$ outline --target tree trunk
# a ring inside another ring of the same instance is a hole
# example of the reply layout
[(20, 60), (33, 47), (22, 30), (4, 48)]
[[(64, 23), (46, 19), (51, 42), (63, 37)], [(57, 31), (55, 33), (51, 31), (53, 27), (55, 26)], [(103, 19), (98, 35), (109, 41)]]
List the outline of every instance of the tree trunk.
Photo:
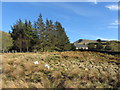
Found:
[(44, 51), (44, 44), (43, 46), (43, 53)]
[(29, 52), (29, 47), (27, 47), (27, 52)]
[(3, 48), (2, 53), (4, 53), (4, 49)]
[(20, 49), (20, 53), (22, 51), (21, 47)]

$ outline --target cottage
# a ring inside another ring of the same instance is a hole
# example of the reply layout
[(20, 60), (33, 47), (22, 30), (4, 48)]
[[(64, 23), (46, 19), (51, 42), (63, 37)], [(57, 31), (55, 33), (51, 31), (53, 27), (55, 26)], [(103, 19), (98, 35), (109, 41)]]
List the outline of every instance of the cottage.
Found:
[(89, 48), (85, 45), (81, 44), (75, 44), (75, 46), (77, 50), (80, 49), (87, 50)]

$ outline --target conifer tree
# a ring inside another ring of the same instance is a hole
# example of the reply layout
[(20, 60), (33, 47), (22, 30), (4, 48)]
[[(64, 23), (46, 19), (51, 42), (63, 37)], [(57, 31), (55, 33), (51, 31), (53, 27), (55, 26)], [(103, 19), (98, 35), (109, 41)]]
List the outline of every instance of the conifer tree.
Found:
[(20, 52), (24, 51), (28, 51), (31, 46), (31, 42), (33, 38), (33, 30), (31, 22), (26, 20), (24, 24), (21, 20), (22, 19), (19, 19), (16, 24), (12, 26), (12, 31), (11, 35), (14, 41), (14, 49), (18, 50), (18, 48)]
[(52, 20), (50, 20), (46, 19), (46, 29), (45, 27), (46, 31), (46, 39), (47, 43), (46, 41), (47, 47), (46, 49), (50, 51), (53, 51), (55, 49), (55, 45), (54, 42), (55, 38), (54, 31), (55, 33), (54, 26)]
[(63, 27), (62, 27), (61, 23), (60, 23), (56, 21), (55, 23), (56, 37), (57, 41), (56, 39), (57, 42), (56, 45), (58, 49), (62, 51), (66, 50), (70, 50), (71, 46), (70, 48), (70, 43), (68, 38)]
[(28, 53), (29, 49), (32, 50), (29, 48), (33, 48), (31, 47), (32, 45), (32, 43), (31, 43), (33, 39), (34, 35), (33, 28), (31, 22), (26, 20), (25, 23), (24, 27), (25, 31), (24, 44), (24, 46)]
[(38, 39), (39, 39), (37, 45), (38, 43), (37, 48), (38, 46), (40, 50), (43, 51), (44, 51), (44, 49), (46, 45), (45, 36), (46, 38), (45, 31), (45, 25), (42, 18), (42, 17), (41, 13), (37, 21), (37, 25)]
[(23, 21), (20, 19), (18, 20), (16, 24), (12, 26), (12, 31), (11, 35), (14, 41), (14, 45), (13, 49), (15, 49), (21, 52), (22, 51), (28, 52), (29, 51), (55, 51), (53, 50), (62, 51), (69, 50), (74, 48), (75, 47), (71, 44), (70, 43), (65, 31), (61, 24), (61, 23), (56, 21), (54, 25), (52, 21), (53, 20), (50, 20), (46, 19), (46, 23), (44, 25), (43, 19), (41, 13), (37, 21), (35, 22), (34, 23), (34, 28), (32, 25), (30, 21), (25, 20), (25, 22), (21, 22)]
[(24, 25), (22, 21), (20, 20), (22, 19), (19, 19), (16, 24), (12, 26), (12, 31), (11, 35), (14, 41), (14, 49), (18, 49), (17, 50), (19, 49), (20, 53), (22, 51), (23, 47), (23, 42), (24, 32), (24, 28), (23, 30)]

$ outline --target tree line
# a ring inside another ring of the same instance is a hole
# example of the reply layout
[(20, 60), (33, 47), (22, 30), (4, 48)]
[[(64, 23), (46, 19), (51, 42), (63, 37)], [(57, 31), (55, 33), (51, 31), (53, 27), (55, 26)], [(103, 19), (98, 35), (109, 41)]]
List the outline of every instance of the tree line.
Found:
[[(69, 39), (66, 34), (65, 30), (60, 22), (56, 21), (54, 24), (52, 20), (45, 19), (47, 20), (44, 22), (41, 14), (40, 14), (37, 20), (37, 22), (36, 20), (32, 26), (32, 21), (25, 20), (24, 22), (20, 19), (12, 26), (11, 27), (11, 32), (9, 32), (10, 35), (12, 40), (11, 41), (10, 39), (11, 43), (9, 47), (9, 49), (2, 48), (6, 51), (11, 50), (16, 50), (18, 52), (30, 52), (35, 51), (33, 52), (41, 51), (43, 52), (48, 51), (62, 51), (75, 50), (75, 48), (74, 44), (70, 43)], [(5, 41), (4, 43), (6, 43)]]

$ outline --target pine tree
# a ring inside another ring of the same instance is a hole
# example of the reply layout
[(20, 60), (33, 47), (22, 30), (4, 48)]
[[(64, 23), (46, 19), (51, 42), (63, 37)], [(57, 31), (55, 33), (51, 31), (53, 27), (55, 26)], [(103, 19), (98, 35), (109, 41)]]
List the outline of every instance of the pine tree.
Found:
[(34, 29), (32, 26), (31, 22), (26, 20), (25, 19), (25, 23), (24, 21), (23, 23), (21, 19), (18, 20), (16, 24), (12, 26), (12, 31), (11, 35), (14, 41), (14, 45), (13, 49), (15, 49), (21, 52), (22, 51), (28, 52), (29, 51), (44, 51), (42, 52), (47, 51), (55, 51), (53, 50), (62, 51), (69, 50), (74, 48), (75, 47), (71, 44), (70, 43), (65, 31), (61, 24), (61, 23), (56, 21), (54, 25), (52, 21), (53, 20), (50, 20), (46, 19), (46, 23), (44, 24), (42, 17), (41, 13), (37, 21), (35, 22), (34, 23)]
[(14, 42), (14, 49), (18, 49), (17, 50), (19, 49), (20, 53), (22, 51), (23, 47), (23, 42), (24, 32), (24, 28), (23, 30), (24, 25), (22, 21), (20, 20), (22, 19), (19, 19), (16, 24), (12, 26), (12, 31), (11, 35), (14, 41), (13, 44)]
[[(29, 48), (33, 48), (31, 47), (32, 45), (32, 43), (31, 43), (33, 39), (34, 35), (33, 28), (31, 22), (26, 20), (25, 23), (24, 27), (25, 31), (24, 45), (26, 50), (27, 50), (28, 53), (29, 49)], [(31, 50), (32, 49), (30, 49), (30, 50)]]
[(45, 27), (42, 17), (41, 13), (37, 21), (37, 25), (38, 39), (40, 39), (36, 42), (39, 42), (36, 44), (39, 44), (35, 46), (38, 48), (38, 46), (40, 50), (44, 52), (44, 49), (46, 45), (45, 36), (46, 38), (45, 31)]
[(22, 19), (19, 19), (16, 24), (12, 26), (12, 31), (11, 35), (14, 41), (14, 49), (18, 50), (18, 48), (20, 52), (25, 51), (27, 51), (28, 53), (28, 51), (31, 46), (31, 42), (33, 39), (33, 35), (34, 35), (32, 26), (31, 22), (26, 20), (24, 24), (21, 20)]
[(37, 28), (37, 22), (34, 22), (34, 27), (33, 34), (34, 32), (32, 43), (32, 51), (33, 51), (37, 52), (35, 51), (39, 50), (40, 46), (39, 48), (39, 38), (38, 34), (39, 36)]
[(58, 50), (63, 51), (72, 49), (71, 48), (70, 43), (68, 38), (63, 27), (62, 27), (61, 23), (57, 22), (55, 22), (56, 38), (57, 40), (55, 41), (57, 41), (56, 45), (58, 49)]
[(46, 28), (45, 26), (46, 34), (46, 42), (47, 40), (46, 44), (47, 44), (46, 50), (49, 51), (53, 51), (55, 48), (55, 42), (54, 44), (55, 37), (54, 33), (55, 29), (54, 31), (54, 26), (52, 20), (50, 20), (46, 19)]

